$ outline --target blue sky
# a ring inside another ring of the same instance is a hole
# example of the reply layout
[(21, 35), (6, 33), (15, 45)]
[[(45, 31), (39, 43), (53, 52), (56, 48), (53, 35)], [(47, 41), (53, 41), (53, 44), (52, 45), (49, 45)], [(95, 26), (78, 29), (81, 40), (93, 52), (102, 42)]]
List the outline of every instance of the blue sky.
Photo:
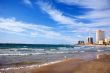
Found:
[(109, 38), (110, 36), (110, 4), (109, 6), (110, 0), (0, 0), (0, 42), (3, 43), (25, 43), (44, 44), (71, 44), (75, 43), (79, 40), (84, 40), (86, 41), (88, 36), (90, 36), (94, 37), (94, 42), (95, 40), (95, 31), (99, 29), (104, 30), (106, 33), (106, 37)]

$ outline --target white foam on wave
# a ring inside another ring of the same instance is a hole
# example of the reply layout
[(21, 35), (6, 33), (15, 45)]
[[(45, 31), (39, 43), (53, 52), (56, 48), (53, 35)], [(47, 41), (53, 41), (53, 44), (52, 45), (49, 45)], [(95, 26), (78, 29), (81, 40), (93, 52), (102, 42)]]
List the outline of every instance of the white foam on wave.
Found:
[(24, 56), (31, 55), (35, 55), (46, 54), (44, 53), (19, 53), (21, 54), (18, 53), (16, 54), (0, 54), (0, 56)]
[(12, 70), (16, 70), (20, 69), (27, 68), (31, 69), (35, 67), (41, 67), (49, 65), (58, 63), (63, 61), (65, 60), (57, 60), (59, 61), (50, 62), (38, 65), (38, 64), (28, 66), (22, 67), (24, 66), (18, 67), (14, 67), (4, 68), (0, 69), (2, 71)]
[(82, 53), (86, 51), (80, 51)]
[(103, 52), (105, 50), (97, 50), (97, 52)]

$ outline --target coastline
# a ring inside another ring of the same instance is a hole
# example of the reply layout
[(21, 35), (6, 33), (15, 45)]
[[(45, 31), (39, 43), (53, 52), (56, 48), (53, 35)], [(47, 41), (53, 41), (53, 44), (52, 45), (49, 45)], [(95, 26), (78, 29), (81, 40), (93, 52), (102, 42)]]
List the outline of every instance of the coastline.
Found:
[[(61, 67), (62, 70), (62, 67), (65, 68), (68, 66), (69, 67), (70, 65), (70, 68), (72, 64), (73, 65), (72, 67), (73, 69), (75, 65), (75, 67), (78, 66), (80, 63), (85, 62), (83, 63), (91, 61), (96, 59), (98, 54), (100, 55), (105, 54), (110, 54), (109, 48), (105, 47), (106, 46), (101, 47), (96, 45), (95, 47), (93, 46), (85, 46), (83, 45), (82, 47), (77, 48), (77, 47), (73, 49), (75, 50), (67, 50), (65, 51), (61, 49), (61, 51), (60, 49), (61, 53), (54, 53), (54, 51), (57, 52), (55, 51), (60, 51), (58, 50), (46, 50), (48, 51), (44, 54), (30, 55), (25, 55), (21, 56), (23, 55), (18, 56), (14, 55), (3, 55), (3, 56), (1, 55), (0, 57), (1, 61), (0, 63), (5, 65), (5, 63), (10, 64), (16, 64), (20, 66), (8, 67), (8, 66), (4, 68), (1, 67), (0, 72), (3, 73), (17, 73), (15, 72), (20, 73), (33, 73), (35, 72), (31, 72), (29, 71), (33, 71), (37, 69), (41, 71), (45, 70), (44, 71), (45, 71), (46, 68), (49, 67), (50, 69), (56, 67), (54, 68)], [(66, 70), (66, 69), (63, 71), (64, 72), (69, 73), (67, 72), (65, 70)], [(71, 69), (69, 69), (67, 67), (67, 69), (67, 71)], [(30, 63), (32, 62), (37, 62), (35, 63)], [(25, 61), (29, 61), (27, 62), (25, 63)], [(25, 65), (21, 65), (23, 64), (27, 64)], [(71, 71), (73, 70), (72, 68)], [(46, 72), (42, 72), (44, 73)], [(48, 52), (50, 53), (47, 53)]]
[(28, 66), (22, 67), (24, 66), (17, 67), (13, 67), (5, 68), (1, 68), (0, 70), (4, 71), (5, 70), (13, 70), (11, 69), (15, 70), (25, 68), (29, 68), (30, 69), (36, 67), (40, 68), (41, 67), (54, 64), (59, 63), (65, 61), (63, 60), (57, 60), (59, 61), (47, 62), (49, 63), (39, 64), (40, 65), (37, 64)]
[(100, 58), (92, 60), (87, 61), (79, 59), (72, 59), (65, 61), (63, 61), (63, 62), (52, 65), (39, 68), (35, 68), (31, 70), (31, 73), (110, 73), (110, 54), (104, 54), (100, 56)]
[(31, 55), (27, 56), (0, 56), (1, 61), (0, 62), (0, 66), (1, 64), (0, 68), (15, 67), (19, 67), (20, 65), (24, 67), (27, 65), (42, 64), (46, 63), (60, 60), (64, 60), (66, 58), (75, 58), (86, 59), (86, 60), (95, 58), (97, 53), (98, 52), (85, 52), (81, 51), (81, 52), (67, 53), (53, 54), (38, 55), (33, 55), (29, 56)]
[[(89, 58), (89, 60), (83, 58), (83, 59), (76, 57), (78, 58), (67, 58), (60, 60), (49, 62), (43, 64), (37, 65), (38, 64), (32, 65), (31, 65), (23, 67), (18, 67), (12, 68), (14, 67), (10, 68), (0, 69), (0, 72), (3, 73), (75, 73), (72, 71), (76, 71), (78, 68), (79, 67), (81, 66), (82, 69), (82, 65), (87, 65), (87, 67), (90, 62), (90, 65), (92, 61), (94, 63), (92, 64), (96, 63), (96, 65), (97, 65), (96, 61), (97, 63), (97, 56), (96, 54), (96, 58), (92, 59)], [(105, 59), (110, 59), (110, 57), (106, 57)], [(100, 63), (103, 64), (105, 63)], [(96, 62), (94, 62), (95, 60)], [(110, 53), (109, 54), (110, 56)], [(100, 57), (101, 59), (101, 56)]]
[[(4, 68), (0, 69), (0, 72), (3, 73), (11, 73), (12, 72), (16, 73), (17, 70), (17, 73), (24, 73), (26, 72), (27, 73), (27, 72), (32, 73), (30, 72), (34, 70), (32, 69), (41, 69), (41, 68), (50, 66), (58, 64), (62, 64), (63, 62), (63, 64), (67, 62), (69, 63), (70, 62), (76, 62), (74, 63), (84, 62), (84, 60), (75, 58), (70, 58), (66, 59), (60, 60), (55, 61), (42, 64), (38, 65), (37, 64), (23, 67), (16, 67)], [(24, 72), (24, 71), (25, 71), (25, 72)]]
[[(89, 54), (91, 53), (84, 54), (85, 53), (80, 53), (80, 55), (76, 57), (71, 58), (67, 58), (59, 60), (48, 62), (41, 64), (28, 65), (26, 66), (15, 67), (1, 68), (0, 71), (2, 73), (17, 73), (15, 72), (19, 73), (23, 73), (31, 71), (31, 69), (37, 68), (37, 69), (48, 66), (56, 64), (59, 64), (63, 62), (63, 63), (68, 61), (69, 63), (69, 60), (73, 61), (72, 63), (74, 63), (74, 60), (76, 61), (76, 60), (80, 61), (78, 60), (83, 61), (81, 60), (86, 61), (94, 60), (92, 59), (94, 58), (95, 60), (96, 56), (95, 57), (93, 53)], [(83, 58), (82, 56), (83, 55)], [(87, 57), (87, 55), (88, 55), (88, 56)]]

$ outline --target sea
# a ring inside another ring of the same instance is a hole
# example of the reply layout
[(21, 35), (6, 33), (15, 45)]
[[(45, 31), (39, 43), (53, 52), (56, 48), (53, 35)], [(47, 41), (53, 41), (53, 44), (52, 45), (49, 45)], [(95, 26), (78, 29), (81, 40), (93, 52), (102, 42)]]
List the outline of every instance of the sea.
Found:
[(25, 62), (32, 62), (40, 64), (44, 63), (49, 62), (60, 60), (67, 58), (79, 58), (83, 59), (88, 60), (96, 58), (97, 53), (98, 54), (109, 53), (110, 55), (110, 47), (105, 47), (89, 46), (81, 46), (77, 45), (63, 44), (11, 44), (7, 43), (9, 44), (5, 43), (6, 44), (2, 43), (4, 44), (0, 44), (0, 68), (8, 67), (12, 65), (13, 64), (17, 64)]

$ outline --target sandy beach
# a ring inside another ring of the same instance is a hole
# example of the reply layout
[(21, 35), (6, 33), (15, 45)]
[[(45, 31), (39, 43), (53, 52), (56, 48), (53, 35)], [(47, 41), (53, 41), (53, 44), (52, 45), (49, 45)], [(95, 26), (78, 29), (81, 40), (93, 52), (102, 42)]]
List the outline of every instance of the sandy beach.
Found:
[[(0, 72), (3, 73), (74, 73), (74, 70), (75, 72), (78, 68), (79, 70), (79, 67), (83, 68), (82, 66), (83, 64), (88, 66), (88, 63), (92, 64), (91, 63), (95, 64), (96, 62), (95, 63), (91, 61), (95, 61), (98, 56), (99, 58), (99, 55), (106, 54), (110, 54), (110, 52), (105, 51), (107, 52), (100, 51), (98, 52), (87, 52), (81, 51), (79, 52), (70, 53), (66, 53), (50, 54), (46, 54), (34, 55), (18, 56), (0, 56), (1, 61), (0, 62), (3, 66), (0, 65)], [(104, 65), (106, 64), (102, 63), (100, 64), (104, 64)], [(108, 57), (105, 58), (109, 59)]]
[(31, 70), (31, 73), (91, 73), (89, 72), (94, 73), (110, 73), (110, 55), (103, 55), (99, 58), (94, 60), (89, 61), (85, 61), (80, 59), (68, 59), (60, 63), (55, 64), (46, 66), (38, 69), (39, 68), (35, 68)]
[(110, 65), (110, 55), (103, 55), (101, 56), (97, 59), (87, 60), (76, 58), (69, 58), (58, 61), (53, 62), (45, 63), (41, 65), (33, 65), (22, 68), (24, 67), (20, 68), (22, 67), (20, 67), (16, 69), (10, 69), (4, 70), (0, 70), (1, 73), (91, 73), (89, 72), (96, 73), (110, 73), (110, 69), (109, 71)]

